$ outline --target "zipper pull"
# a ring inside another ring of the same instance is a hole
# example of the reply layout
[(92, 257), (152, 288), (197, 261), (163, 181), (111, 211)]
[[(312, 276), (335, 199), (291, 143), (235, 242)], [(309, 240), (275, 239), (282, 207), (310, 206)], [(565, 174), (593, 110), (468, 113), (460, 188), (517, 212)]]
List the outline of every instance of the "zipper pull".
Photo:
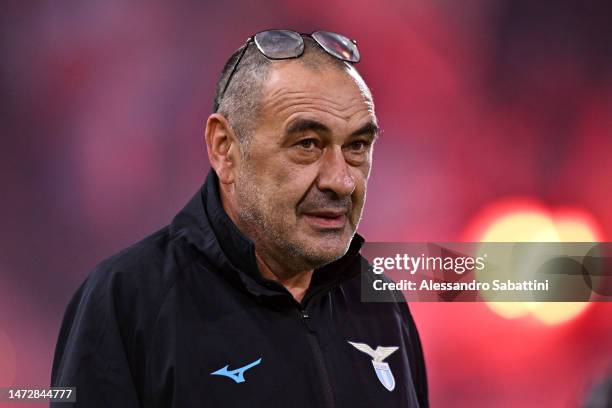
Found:
[(300, 309), (299, 314), (299, 316), (301, 320), (309, 331), (314, 332), (314, 330), (309, 320), (310, 318), (308, 311), (305, 309)]

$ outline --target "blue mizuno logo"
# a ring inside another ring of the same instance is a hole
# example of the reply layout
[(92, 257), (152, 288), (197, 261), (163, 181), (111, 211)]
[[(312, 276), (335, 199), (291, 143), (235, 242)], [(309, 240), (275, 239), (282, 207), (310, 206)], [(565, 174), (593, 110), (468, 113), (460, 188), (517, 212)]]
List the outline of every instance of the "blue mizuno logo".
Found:
[(259, 359), (251, 363), (239, 368), (232, 370), (228, 370), (228, 365), (218, 370), (211, 373), (211, 375), (218, 375), (225, 376), (233, 380), (237, 383), (241, 383), (246, 381), (244, 378), (244, 374), (247, 370), (260, 364), (263, 358), (259, 358)]

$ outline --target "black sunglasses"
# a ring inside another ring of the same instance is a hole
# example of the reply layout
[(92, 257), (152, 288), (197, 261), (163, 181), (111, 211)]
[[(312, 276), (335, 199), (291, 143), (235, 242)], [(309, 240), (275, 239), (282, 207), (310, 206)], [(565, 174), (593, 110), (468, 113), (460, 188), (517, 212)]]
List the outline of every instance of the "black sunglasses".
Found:
[(357, 46), (357, 42), (346, 37), (340, 34), (326, 31), (316, 31), (311, 34), (301, 33), (290, 30), (284, 30), (274, 29), (260, 32), (248, 38), (239, 56), (230, 73), (218, 100), (221, 101), (237, 68), (247, 49), (251, 42), (255, 43), (259, 51), (266, 57), (273, 60), (278, 60), (296, 58), (300, 57), (304, 51), (304, 42), (303, 37), (309, 37), (313, 39), (329, 54), (341, 60), (353, 63), (360, 61), (360, 56)]

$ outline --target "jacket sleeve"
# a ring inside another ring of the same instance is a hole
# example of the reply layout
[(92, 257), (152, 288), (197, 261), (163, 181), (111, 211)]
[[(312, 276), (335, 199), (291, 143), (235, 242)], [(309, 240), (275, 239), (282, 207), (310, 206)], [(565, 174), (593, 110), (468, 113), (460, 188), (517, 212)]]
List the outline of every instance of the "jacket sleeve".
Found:
[(76, 403), (72, 405), (64, 403), (51, 403), (50, 407), (120, 407), (135, 408), (141, 406), (131, 373), (120, 333), (112, 288), (112, 279), (98, 270), (93, 273), (78, 290), (70, 302), (65, 313), (56, 347), (51, 378), (51, 387), (67, 386), (76, 387)]

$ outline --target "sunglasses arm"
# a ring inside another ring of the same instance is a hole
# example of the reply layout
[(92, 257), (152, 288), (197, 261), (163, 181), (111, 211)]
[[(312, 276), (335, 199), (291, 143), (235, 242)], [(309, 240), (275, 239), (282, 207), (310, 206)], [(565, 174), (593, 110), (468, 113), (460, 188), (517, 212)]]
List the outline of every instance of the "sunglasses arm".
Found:
[(221, 101), (235, 72), (236, 72), (237, 68), (247, 49), (250, 43), (253, 39), (253, 37), (249, 37), (247, 40), (245, 45), (231, 71), (225, 83), (223, 90), (219, 99)]

